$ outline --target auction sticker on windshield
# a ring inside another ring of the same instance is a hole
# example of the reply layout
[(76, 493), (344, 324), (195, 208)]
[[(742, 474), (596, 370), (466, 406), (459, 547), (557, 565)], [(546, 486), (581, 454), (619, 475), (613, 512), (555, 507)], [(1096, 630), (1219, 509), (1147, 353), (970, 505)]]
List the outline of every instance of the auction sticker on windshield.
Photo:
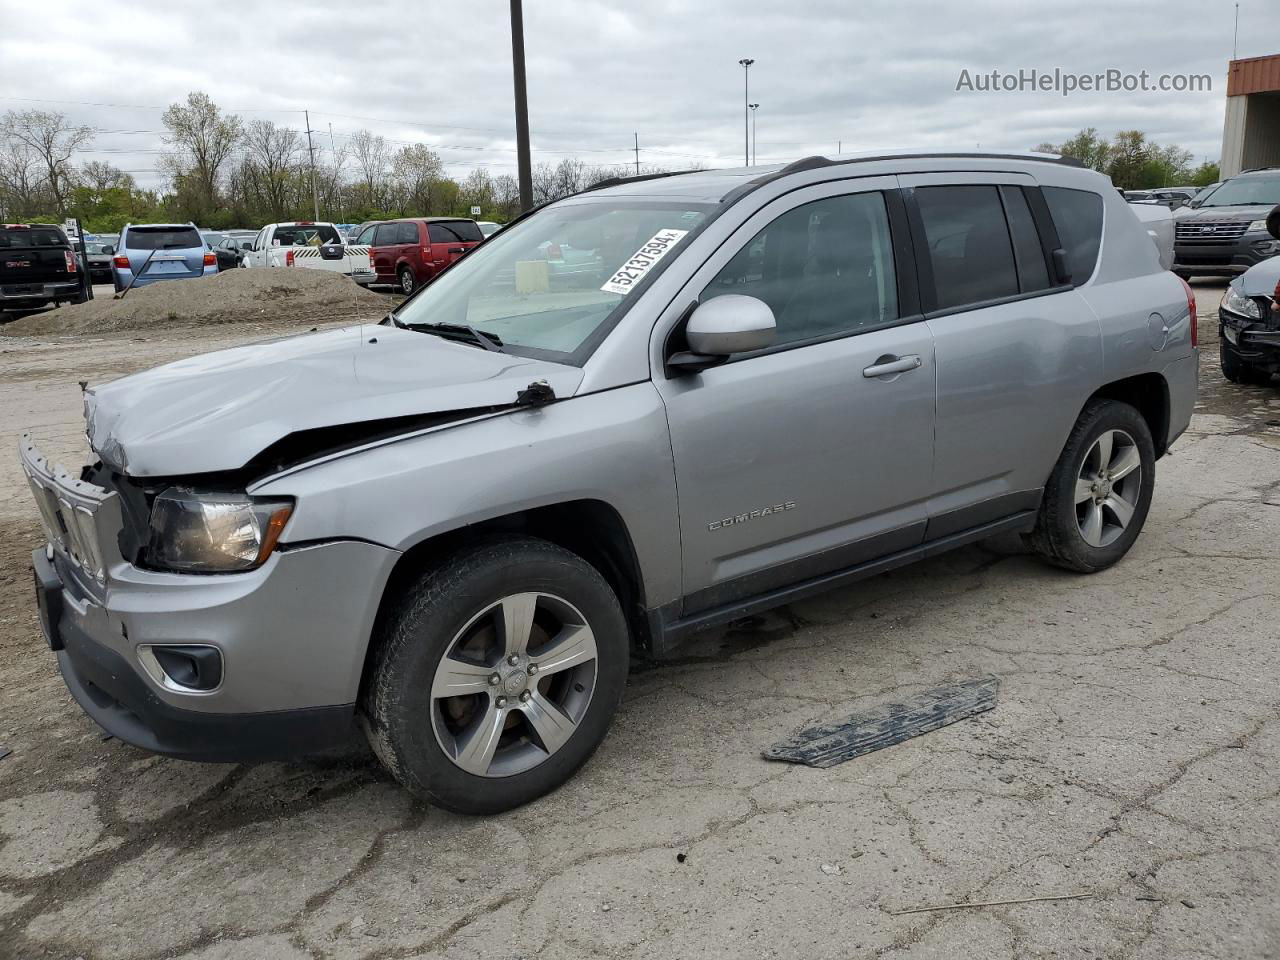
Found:
[(647, 272), (669, 252), (690, 231), (667, 228), (659, 231), (627, 260), (619, 268), (615, 273), (600, 289), (604, 291), (624, 295), (643, 279)]

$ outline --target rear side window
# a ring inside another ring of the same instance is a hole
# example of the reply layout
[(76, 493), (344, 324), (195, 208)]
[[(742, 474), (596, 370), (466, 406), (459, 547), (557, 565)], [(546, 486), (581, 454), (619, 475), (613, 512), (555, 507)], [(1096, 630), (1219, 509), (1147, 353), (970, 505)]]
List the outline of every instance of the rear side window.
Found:
[(53, 247), (66, 245), (68, 241), (57, 228), (0, 228), (0, 249), (24, 247)]
[(997, 187), (984, 185), (918, 187), (914, 192), (922, 222), (936, 289), (936, 309), (947, 309), (1019, 294), (1018, 274), (1005, 215)]
[(1041, 189), (1055, 224), (1060, 241), (1067, 254), (1067, 260), (1072, 276), (1072, 284), (1078, 286), (1088, 281), (1095, 269), (1101, 241), (1103, 217), (1102, 198), (1093, 192), (1046, 186)]
[(124, 249), (141, 250), (155, 250), (203, 248), (205, 244), (199, 233), (194, 228), (174, 227), (136, 227), (128, 229), (122, 245)]
[(459, 243), (464, 241), (457, 231), (457, 223), (431, 223), (427, 225), (430, 242), (435, 243)]
[(484, 238), (484, 234), (476, 223), (472, 221), (459, 221), (448, 225), (460, 238), (463, 242), (481, 242)]
[(1001, 190), (1012, 240), (1021, 292), (1026, 293), (1047, 289), (1051, 286), (1043, 249), (1028, 202), (1021, 187), (1008, 187)]

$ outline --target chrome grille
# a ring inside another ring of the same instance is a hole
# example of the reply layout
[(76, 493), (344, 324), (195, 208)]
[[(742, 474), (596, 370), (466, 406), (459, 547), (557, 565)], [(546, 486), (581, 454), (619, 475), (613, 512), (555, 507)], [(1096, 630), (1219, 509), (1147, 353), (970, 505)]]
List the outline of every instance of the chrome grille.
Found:
[(1245, 234), (1251, 220), (1223, 220), (1201, 221), (1191, 220), (1175, 223), (1175, 236), (1177, 241), (1200, 244), (1232, 244)]
[(119, 530), (119, 507), (117, 495), (93, 484), (77, 479), (60, 466), (54, 466), (38, 451), (29, 435), (23, 434), (19, 443), (21, 461), (47, 536), (54, 547), (96, 581), (103, 582), (112, 554), (103, 548), (112, 544), (111, 530)]

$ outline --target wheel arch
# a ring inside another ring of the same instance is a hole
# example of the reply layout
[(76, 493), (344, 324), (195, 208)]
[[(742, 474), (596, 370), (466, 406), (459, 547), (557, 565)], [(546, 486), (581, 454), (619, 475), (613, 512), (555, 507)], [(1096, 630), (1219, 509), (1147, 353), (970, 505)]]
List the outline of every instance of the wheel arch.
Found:
[(617, 596), (630, 630), (632, 647), (650, 648), (650, 627), (645, 612), (644, 583), (637, 553), (629, 531), (619, 512), (604, 500), (578, 499), (521, 510), (442, 532), (415, 543), (400, 556), (385, 582), (364, 658), (360, 686), (362, 694), (386, 619), (394, 610), (396, 596), (424, 570), (468, 545), (509, 536), (531, 536), (551, 542), (583, 558), (603, 576)]
[(1090, 395), (1080, 411), (1097, 399), (1110, 399), (1126, 403), (1137, 409), (1146, 422), (1151, 433), (1157, 459), (1163, 456), (1167, 450), (1170, 419), (1170, 393), (1168, 384), (1162, 374), (1151, 372), (1123, 378), (1104, 385)]

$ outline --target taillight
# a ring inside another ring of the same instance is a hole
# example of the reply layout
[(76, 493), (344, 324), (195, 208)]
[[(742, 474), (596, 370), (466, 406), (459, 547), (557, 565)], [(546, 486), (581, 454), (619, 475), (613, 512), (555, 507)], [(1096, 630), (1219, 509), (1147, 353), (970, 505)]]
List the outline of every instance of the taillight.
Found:
[(289, 267), (294, 267), (295, 255), (293, 250), (286, 250), (285, 265)]
[(217, 261), (216, 254), (210, 252), (204, 254), (203, 262), (205, 266), (215, 266)]
[(78, 268), (77, 260), (73, 252), (69, 250), (64, 250), (66, 270), (71, 273), (77, 272)]
[(120, 269), (130, 269), (130, 262), (127, 256), (121, 255), (113, 257), (113, 266)]
[(371, 249), (368, 255), (368, 257), (370, 268), (374, 267), (375, 263), (375, 258)]
[(1190, 321), (1191, 345), (1194, 347), (1198, 346), (1198, 325), (1197, 308), (1194, 290), (1184, 278), (1178, 277), (1183, 286), (1186, 294)]
[(547, 251), (547, 259), (559, 261), (563, 259), (562, 249), (558, 243), (549, 243)]

